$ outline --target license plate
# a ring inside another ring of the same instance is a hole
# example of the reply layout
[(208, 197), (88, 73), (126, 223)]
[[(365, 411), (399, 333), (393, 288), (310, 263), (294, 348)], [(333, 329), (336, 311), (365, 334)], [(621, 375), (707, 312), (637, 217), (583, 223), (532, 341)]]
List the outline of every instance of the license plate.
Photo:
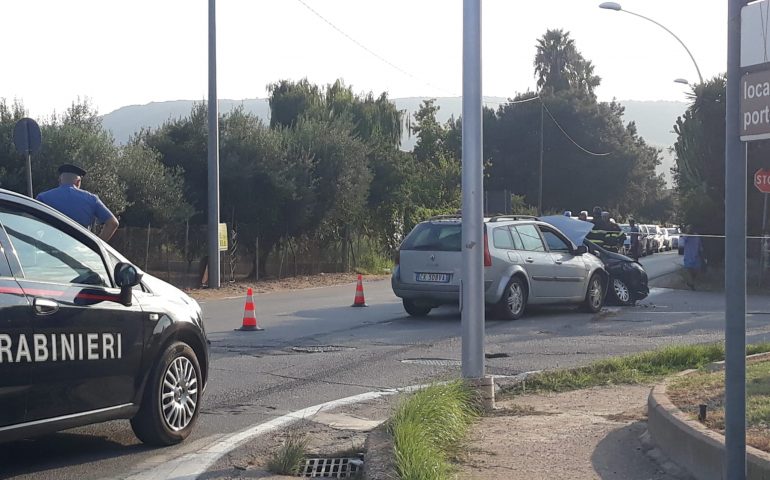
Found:
[(419, 282), (445, 283), (448, 283), (450, 280), (450, 274), (444, 273), (416, 273), (416, 280)]

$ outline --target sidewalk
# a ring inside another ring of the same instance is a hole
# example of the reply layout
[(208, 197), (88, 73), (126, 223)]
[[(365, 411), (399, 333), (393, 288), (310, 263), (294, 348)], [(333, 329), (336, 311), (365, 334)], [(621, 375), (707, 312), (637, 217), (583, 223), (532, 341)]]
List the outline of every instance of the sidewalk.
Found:
[(678, 480), (676, 467), (658, 456), (657, 450), (649, 451), (651, 447), (639, 439), (646, 433), (646, 403), (650, 388), (645, 385), (595, 388), (557, 394), (525, 395), (497, 403), (498, 411), (482, 419), (472, 430), (467, 448), (467, 455), (460, 459), (460, 469), (455, 478), (466, 480), (554, 480), (558, 479)]
[[(669, 462), (643, 440), (646, 430), (646, 403), (650, 386), (620, 386), (595, 388), (556, 394), (521, 395), (512, 400), (498, 401), (496, 410), (475, 424), (457, 461), (456, 480), (680, 480), (684, 478), (677, 467)], [(290, 429), (308, 434), (310, 453), (322, 456), (333, 456), (361, 450), (368, 432), (374, 424), (384, 421), (389, 416), (398, 400), (395, 395), (376, 400), (343, 407), (308, 418)], [(286, 431), (255, 439), (225, 456), (201, 478), (206, 480), (269, 479), (273, 480), (295, 478), (270, 474), (266, 470), (267, 460), (287, 436)]]

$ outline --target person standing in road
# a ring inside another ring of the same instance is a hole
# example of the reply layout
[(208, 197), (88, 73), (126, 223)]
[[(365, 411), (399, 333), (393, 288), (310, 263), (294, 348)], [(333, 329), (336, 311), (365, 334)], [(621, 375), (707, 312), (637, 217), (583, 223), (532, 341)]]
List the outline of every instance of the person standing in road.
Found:
[(686, 284), (690, 289), (695, 290), (695, 283), (699, 275), (703, 269), (703, 251), (702, 240), (693, 227), (687, 229), (688, 236), (684, 246), (684, 257), (683, 261), (687, 274)]
[(630, 233), (630, 252), (631, 256), (637, 263), (641, 255), (640, 230), (636, 223), (634, 219), (629, 219)]
[(104, 225), (98, 237), (107, 242), (113, 236), (119, 225), (118, 220), (96, 195), (80, 188), (82, 180), (87, 172), (78, 166), (66, 164), (59, 167), (59, 187), (40, 193), (37, 199), (64, 214), (86, 228), (90, 228), (97, 221)]
[(581, 210), (578, 216), (578, 219), (584, 221), (588, 221), (588, 212), (585, 210)]

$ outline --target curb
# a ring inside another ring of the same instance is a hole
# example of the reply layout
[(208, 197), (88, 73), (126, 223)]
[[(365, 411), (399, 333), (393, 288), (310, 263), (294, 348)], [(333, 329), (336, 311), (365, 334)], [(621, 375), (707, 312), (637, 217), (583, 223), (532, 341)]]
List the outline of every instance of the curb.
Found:
[(398, 478), (393, 461), (394, 459), (392, 438), (388, 430), (388, 423), (387, 421), (370, 432), (366, 439), (364, 446), (365, 455), (364, 470), (364, 478), (367, 480), (390, 480)]
[[(648, 429), (655, 444), (672, 460), (689, 471), (692, 476), (698, 480), (722, 480), (724, 468), (724, 436), (692, 420), (672, 403), (666, 394), (666, 382), (653, 387), (648, 398)], [(747, 445), (747, 480), (770, 480), (770, 454)], [(696, 370), (688, 370), (679, 375), (685, 375)]]

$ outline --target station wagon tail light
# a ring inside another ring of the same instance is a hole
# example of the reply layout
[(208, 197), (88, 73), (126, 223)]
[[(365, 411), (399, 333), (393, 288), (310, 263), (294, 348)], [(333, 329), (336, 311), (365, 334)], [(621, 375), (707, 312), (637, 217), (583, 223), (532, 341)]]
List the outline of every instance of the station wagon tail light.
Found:
[(492, 267), (492, 259), (489, 248), (488, 239), (488, 235), (485, 227), (483, 239), (484, 247), (484, 267)]
[(394, 261), (395, 261), (395, 265), (400, 265), (400, 249), (396, 251)]

